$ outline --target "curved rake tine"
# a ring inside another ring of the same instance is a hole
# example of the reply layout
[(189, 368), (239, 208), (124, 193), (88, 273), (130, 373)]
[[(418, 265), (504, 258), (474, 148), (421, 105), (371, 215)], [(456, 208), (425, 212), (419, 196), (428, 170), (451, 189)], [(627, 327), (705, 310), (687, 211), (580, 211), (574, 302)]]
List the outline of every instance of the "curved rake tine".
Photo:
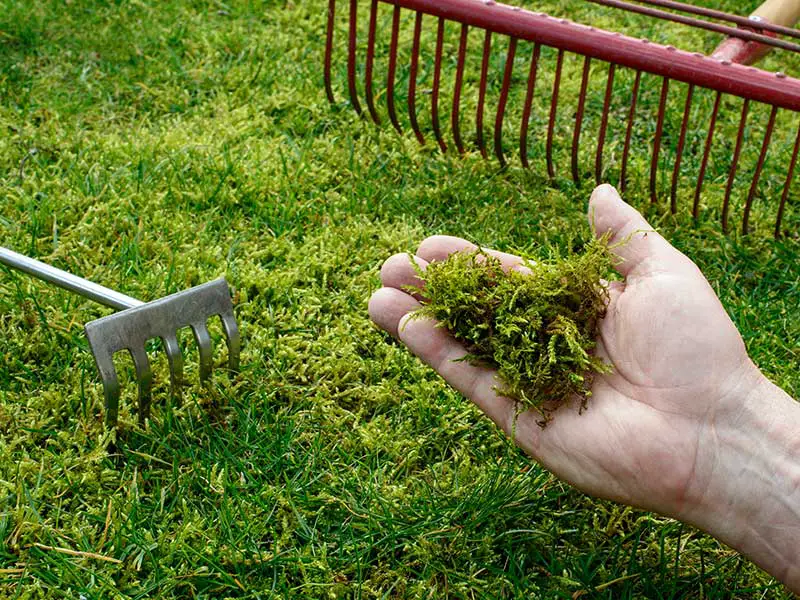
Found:
[(468, 24), (462, 24), (460, 38), (457, 63), (454, 90), (453, 105), (451, 119), (454, 140), (457, 149), (462, 155), (465, 151), (460, 133), (459, 116), (460, 100), (463, 84), (463, 80), (468, 32)]
[(438, 107), (440, 86), (441, 66), (445, 20), (440, 17), (438, 21), (437, 30), (437, 37), (435, 53), (435, 59), (434, 74), (432, 96), (432, 126), (436, 140), (442, 152), (447, 152), (447, 147), (442, 137), (440, 127), (439, 120)]
[(171, 395), (174, 399), (179, 400), (181, 395), (181, 389), (184, 381), (183, 374), (183, 357), (176, 335), (165, 335), (162, 340), (168, 360), (170, 375), (170, 383)]
[(609, 68), (603, 106), (595, 161), (595, 180), (597, 185), (601, 184), (602, 174), (602, 163), (603, 151), (610, 109), (611, 98), (613, 91), (613, 86), (616, 64), (610, 63)]
[(524, 167), (528, 169), (529, 165), (527, 154), (527, 136), (535, 88), (535, 84), (540, 53), (540, 43), (535, 43), (533, 49), (528, 78), (526, 95), (523, 112), (520, 134), (520, 159)]
[(137, 346), (129, 349), (129, 351), (134, 363), (136, 372), (139, 392), (138, 399), (138, 421), (142, 425), (149, 416), (152, 394), (152, 373), (148, 357), (144, 346)]
[(557, 59), (553, 88), (551, 99), (551, 103), (546, 140), (546, 159), (548, 175), (552, 180), (555, 176), (555, 173), (552, 158), (552, 145), (556, 116), (561, 75), (562, 71), (564, 51), (559, 48)]
[(672, 214), (677, 213), (677, 188), (680, 168), (686, 137), (688, 122), (690, 114), (694, 85), (689, 83), (685, 104), (683, 116), (673, 171), (670, 196), (670, 205)]
[(578, 161), (579, 143), (582, 123), (585, 107), (586, 94), (588, 85), (589, 70), (591, 59), (587, 55), (584, 60), (580, 92), (575, 122), (575, 126), (573, 134), (572, 147), (571, 168), (573, 180), (577, 183), (580, 179), (578, 165)]
[(722, 212), (722, 229), (725, 234), (728, 230), (728, 220), (730, 196), (736, 173), (738, 166), (739, 157), (743, 141), (746, 122), (749, 106), (749, 100), (745, 99), (743, 103), (737, 137), (726, 186)]
[(120, 394), (120, 387), (116, 369), (113, 362), (113, 355), (108, 353), (101, 353), (94, 353), (95, 362), (103, 384), (104, 400), (106, 415), (105, 423), (108, 427), (112, 427), (116, 425), (118, 418)]
[(418, 124), (416, 112), (416, 89), (419, 58), (422, 16), (422, 12), (417, 12), (415, 18), (414, 33), (409, 77), (408, 94), (408, 108), (410, 121), (412, 128), (419, 143), (424, 145), (425, 141)]
[(395, 109), (394, 96), (395, 79), (396, 73), (399, 30), (400, 14), (400, 7), (396, 4), (393, 11), (389, 59), (387, 79), (387, 108), (390, 120), (392, 124), (398, 133), (402, 133)]
[(513, 64), (517, 42), (516, 38), (511, 37), (510, 40), (505, 65), (502, 85), (495, 122), (495, 134), (494, 138), (495, 146), (495, 153), (500, 163), (501, 167), (505, 167), (506, 163), (502, 147), (502, 133), (503, 119), (507, 102), (513, 69)]
[(800, 150), (800, 128), (799, 126), (788, 171), (776, 219), (774, 234), (775, 238), (779, 238), (781, 234), (780, 230), (786, 202), (790, 190), (798, 155), (798, 151)]
[(335, 4), (335, 0), (329, 0), (325, 50), (324, 63), (324, 82), (328, 101), (333, 104), (335, 100), (332, 89), (331, 78), (331, 70), (334, 26)]
[(695, 221), (699, 215), (699, 202), (709, 157), (714, 134), (716, 121), (720, 105), (721, 97), (721, 93), (717, 91), (709, 123), (709, 127), (700, 168), (694, 197), (692, 214)]
[(191, 325), (198, 348), (200, 367), (200, 378), (201, 382), (207, 380), (211, 374), (212, 366), (212, 354), (211, 339), (207, 327), (205, 323), (199, 323)]
[(356, 51), (357, 31), (356, 27), (357, 23), (357, 0), (350, 0), (350, 13), (349, 32), (348, 55), (347, 69), (348, 73), (348, 85), (351, 103), (357, 114), (362, 115), (362, 110), (357, 96), (356, 81)]
[(370, 15), (368, 35), (367, 55), (365, 71), (365, 97), (369, 112), (374, 123), (380, 125), (380, 120), (374, 105), (373, 88), (373, 68), (375, 47), (376, 27), (378, 4), (378, 0), (372, 0)]
[(749, 228), (749, 218), (752, 204), (765, 160), (767, 152), (774, 126), (777, 110), (777, 106), (772, 106), (769, 118), (757, 164), (744, 209), (742, 228), (742, 233), (747, 235)]
[(641, 77), (641, 71), (636, 71), (632, 93), (625, 139), (621, 164), (620, 179), (619, 183), (620, 187), (620, 192), (624, 193), (627, 183), (627, 179), (626, 172), (633, 126)]
[(484, 141), (483, 130), (483, 117), (487, 83), (487, 79), (491, 45), (491, 31), (487, 30), (484, 38), (482, 62), (481, 69), (479, 89), (479, 94), (476, 119), (476, 127), (477, 143), (482, 156), (487, 159), (487, 153)]
[(656, 182), (658, 161), (659, 156), (665, 116), (666, 101), (668, 93), (669, 79), (664, 76), (662, 83), (654, 142), (652, 160), (650, 170), (650, 198), (652, 204), (657, 202)]
[(236, 320), (232, 314), (228, 315), (220, 315), (225, 333), (228, 347), (228, 365), (230, 370), (235, 371), (239, 371), (241, 341), (240, 334)]

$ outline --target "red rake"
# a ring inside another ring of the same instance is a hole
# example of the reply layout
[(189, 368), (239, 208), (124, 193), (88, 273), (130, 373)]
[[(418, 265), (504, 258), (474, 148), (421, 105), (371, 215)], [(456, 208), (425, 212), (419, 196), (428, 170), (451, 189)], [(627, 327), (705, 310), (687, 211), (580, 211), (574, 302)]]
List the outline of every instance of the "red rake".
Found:
[[(728, 232), (732, 190), (745, 140), (745, 131), (752, 102), (769, 106), (769, 115), (742, 212), (742, 232), (749, 231), (751, 213), (779, 110), (800, 113), (800, 80), (739, 63), (755, 60), (771, 47), (800, 53), (800, 45), (776, 36), (800, 37), (800, 31), (783, 25), (793, 23), (800, 8), (798, 1), (770, 0), (761, 7), (769, 16), (742, 17), (669, 0), (589, 0), (599, 4), (652, 17), (657, 25), (666, 20), (730, 36), (711, 57), (666, 46), (486, 0), (370, 0), (363, 87), (367, 111), (376, 125), (380, 123), (373, 86), (376, 57), (379, 5), (392, 6), (386, 85), (386, 106), (390, 122), (398, 132), (402, 132), (395, 102), (402, 9), (413, 11), (414, 19), (407, 87), (408, 122), (420, 144), (426, 141), (417, 116), (418, 79), (421, 63), (421, 34), (424, 15), (437, 19), (430, 111), (432, 133), (441, 151), (448, 151), (440, 120), (443, 63), (455, 62), (450, 128), (456, 149), (463, 154), (467, 149), (461, 130), (461, 109), (470, 29), (481, 30), (483, 40), (475, 122), (475, 145), (485, 158), (488, 153), (483, 126), (494, 37), (509, 38), (494, 120), (494, 153), (502, 166), (506, 165), (503, 141), (503, 125), (513, 79), (514, 60), (520, 41), (533, 43), (520, 124), (519, 154), (522, 165), (528, 168), (531, 115), (542, 49), (548, 47), (557, 51), (545, 143), (545, 160), (548, 177), (555, 177), (554, 140), (565, 53), (583, 56), (579, 92), (572, 130), (570, 172), (576, 183), (582, 179), (578, 155), (585, 118), (592, 60), (606, 63), (607, 75), (596, 141), (594, 175), (597, 184), (603, 180), (605, 147), (609, 130), (615, 77), (622, 68), (633, 70), (634, 76), (624, 125), (625, 131), (617, 184), (623, 191), (630, 177), (631, 142), (643, 73), (659, 77), (661, 84), (649, 166), (649, 194), (651, 202), (658, 202), (658, 172), (671, 81), (687, 84), (680, 130), (673, 148), (674, 159), (669, 191), (671, 212), (676, 213), (679, 176), (687, 171), (684, 157), (701, 153), (687, 150), (687, 131), (693, 100), (700, 89), (712, 90), (714, 97), (693, 194), (692, 215), (697, 218), (721, 104), (725, 96), (738, 97), (743, 101), (730, 165), (728, 169), (721, 213), (722, 229)], [(358, 28), (359, 0), (349, 0), (347, 66), (347, 78), (350, 102), (358, 114), (363, 114), (357, 83), (359, 39)], [(780, 235), (800, 145), (799, 129), (788, 162), (774, 224), (775, 237)], [(329, 1), (324, 73), (327, 97), (333, 104), (332, 63), (336, 17), (334, 0)], [(443, 53), (446, 23), (461, 25), (457, 51), (451, 58)]]

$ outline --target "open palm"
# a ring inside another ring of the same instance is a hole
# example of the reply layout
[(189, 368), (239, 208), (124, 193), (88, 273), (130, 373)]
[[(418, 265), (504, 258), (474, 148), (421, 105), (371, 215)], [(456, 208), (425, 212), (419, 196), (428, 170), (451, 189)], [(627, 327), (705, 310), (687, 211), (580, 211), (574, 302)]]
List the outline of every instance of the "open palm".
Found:
[[(614, 240), (628, 240), (615, 248), (622, 261), (618, 268), (625, 282), (611, 282), (608, 311), (601, 325), (597, 352), (614, 367), (610, 374), (596, 377), (587, 409), (579, 413), (577, 398), (559, 408), (546, 428), (538, 426), (539, 414), (528, 412), (516, 416), (514, 401), (496, 394), (496, 371), (459, 360), (467, 352), (461, 344), (430, 320), (408, 319), (408, 314), (419, 306), (419, 300), (403, 291), (408, 284), (420, 284), (406, 254), (389, 257), (381, 271), (383, 287), (371, 297), (369, 309), (372, 319), (438, 372), (455, 388), (474, 402), (508, 434), (514, 429), (516, 443), (560, 477), (591, 494), (674, 515), (701, 499), (715, 474), (717, 459), (716, 427), (736, 419), (737, 400), (745, 387), (756, 384), (760, 374), (747, 356), (743, 341), (705, 278), (691, 261), (654, 232), (638, 212), (622, 201), (611, 186), (600, 186), (592, 195), (589, 212), (597, 235), (610, 231)], [(423, 270), (430, 261), (442, 260), (454, 252), (474, 249), (474, 245), (457, 237), (435, 236), (422, 241), (415, 258)], [(522, 268), (520, 258), (495, 251), (506, 268)]]

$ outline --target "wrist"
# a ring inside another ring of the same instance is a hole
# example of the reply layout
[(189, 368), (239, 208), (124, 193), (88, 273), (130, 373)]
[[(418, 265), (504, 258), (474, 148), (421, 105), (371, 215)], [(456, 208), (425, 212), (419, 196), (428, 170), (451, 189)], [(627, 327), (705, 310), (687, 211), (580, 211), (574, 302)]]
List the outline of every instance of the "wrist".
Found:
[(704, 465), (697, 464), (704, 472), (705, 484), (678, 518), (692, 523), (749, 557), (754, 562), (785, 583), (796, 592), (800, 591), (800, 566), (797, 559), (800, 554), (800, 405), (756, 370), (757, 376), (748, 374), (748, 385), (741, 386), (741, 391), (731, 394), (724, 405), (706, 422), (697, 455), (706, 457)]

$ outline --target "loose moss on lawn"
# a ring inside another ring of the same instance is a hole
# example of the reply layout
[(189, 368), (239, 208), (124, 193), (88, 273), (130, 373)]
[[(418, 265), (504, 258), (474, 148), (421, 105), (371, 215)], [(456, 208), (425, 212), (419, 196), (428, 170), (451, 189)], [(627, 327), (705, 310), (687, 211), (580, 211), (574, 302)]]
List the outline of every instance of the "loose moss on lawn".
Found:
[(582, 409), (590, 396), (594, 374), (611, 372), (611, 366), (593, 354), (608, 300), (607, 290), (599, 282), (610, 275), (614, 263), (606, 236), (589, 242), (583, 253), (566, 257), (545, 258), (535, 261), (525, 259), (520, 268), (504, 270), (500, 260), (480, 248), (472, 252), (453, 253), (446, 260), (431, 262), (424, 271), (411, 261), (425, 286), (412, 290), (424, 296), (423, 306), (414, 313), (415, 318), (432, 318), (467, 347), (466, 360), (496, 368), (501, 381), (498, 392), (516, 401), (520, 411), (532, 409), (540, 413), (542, 427), (552, 418), (552, 412), (573, 396), (580, 397)]
[[(81, 326), (109, 311), (20, 275), (0, 270), (0, 598), (239, 598), (468, 598), (571, 597), (586, 590), (595, 598), (790, 598), (773, 580), (740, 556), (686, 525), (579, 494), (522, 455), (491, 423), (402, 347), (370, 324), (365, 308), (383, 260), (434, 233), (458, 235), (496, 249), (532, 256), (549, 246), (563, 255), (581, 251), (590, 235), (584, 212), (591, 185), (576, 186), (562, 176), (548, 183), (541, 168), (499, 170), (476, 154), (444, 154), (356, 118), (344, 98), (344, 46), (338, 46), (337, 105), (329, 106), (321, 82), (326, 9), (317, 1), (115, 3), (0, 0), (0, 242), (144, 300), (164, 295), (225, 274), (231, 284), (244, 341), (241, 374), (226, 373), (222, 350), (210, 386), (189, 388), (180, 408), (167, 403), (168, 366), (157, 346), (151, 349), (157, 387), (151, 423), (137, 428), (131, 360), (120, 361), (124, 390), (120, 454), (108, 456), (101, 389)], [(765, 227), (749, 238), (720, 234), (717, 213), (736, 105), (719, 120), (714, 172), (699, 223), (693, 226), (682, 201), (675, 216), (642, 194), (628, 196), (660, 231), (702, 268), (742, 332), (755, 363), (794, 397), (800, 396), (797, 340), (800, 336), (800, 239), (791, 235), (775, 243)], [(607, 18), (592, 4), (553, 2), (544, 7), (558, 15)], [(757, 201), (752, 218), (760, 224), (774, 205), (774, 190)], [(496, 91), (505, 47), (494, 43), (490, 85)], [(187, 379), (197, 382), (196, 351), (187, 339)], [(762, 179), (780, 181), (782, 167), (768, 158)], [(787, 209), (787, 229), (797, 232), (796, 190)], [(561, 98), (574, 106), (579, 83), (573, 79)], [(433, 56), (427, 51), (419, 72), (430, 80)], [(641, 149), (654, 123), (643, 111)], [(525, 73), (528, 58), (520, 47), (515, 73)], [(669, 116), (679, 123), (681, 104), (677, 95)], [(636, 170), (647, 183), (645, 152)], [(536, 103), (537, 118), (546, 118), (548, 104)], [(602, 83), (586, 103), (602, 102)], [(558, 116), (570, 136), (567, 108)], [(658, 85), (642, 104), (658, 102)], [(428, 41), (436, 23), (424, 22)]]

